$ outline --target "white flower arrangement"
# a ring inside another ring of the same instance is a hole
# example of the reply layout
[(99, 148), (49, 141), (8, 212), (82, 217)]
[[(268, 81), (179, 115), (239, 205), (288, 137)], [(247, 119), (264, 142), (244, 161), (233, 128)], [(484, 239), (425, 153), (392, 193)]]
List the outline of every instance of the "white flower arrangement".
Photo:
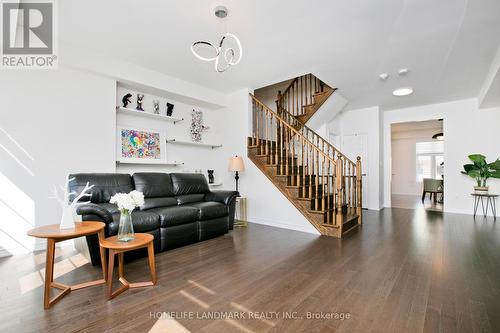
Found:
[(109, 199), (111, 204), (116, 204), (121, 212), (126, 212), (130, 213), (137, 207), (141, 207), (144, 203), (144, 197), (143, 193), (135, 190), (134, 190), (127, 194), (125, 193), (117, 193)]

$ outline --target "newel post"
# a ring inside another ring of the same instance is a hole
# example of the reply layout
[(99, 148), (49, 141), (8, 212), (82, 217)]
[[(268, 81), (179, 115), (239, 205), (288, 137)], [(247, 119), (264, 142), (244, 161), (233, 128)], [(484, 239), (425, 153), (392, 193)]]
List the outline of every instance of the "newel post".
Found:
[(356, 166), (356, 190), (357, 194), (356, 199), (357, 200), (356, 205), (356, 210), (358, 217), (358, 224), (362, 224), (362, 174), (361, 157), (359, 156), (357, 157)]
[(339, 156), (336, 162), (336, 171), (335, 176), (337, 193), (336, 212), (336, 223), (339, 227), (339, 234), (342, 235), (342, 218), (343, 220), (342, 212), (344, 188), (343, 175), (343, 167), (341, 158)]

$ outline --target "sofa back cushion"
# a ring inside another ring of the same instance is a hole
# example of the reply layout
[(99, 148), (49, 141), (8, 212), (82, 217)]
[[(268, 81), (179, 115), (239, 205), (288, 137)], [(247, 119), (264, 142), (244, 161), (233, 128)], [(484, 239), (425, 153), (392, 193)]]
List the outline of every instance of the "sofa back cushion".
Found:
[(172, 180), (173, 188), (175, 196), (179, 196), (191, 194), (204, 194), (210, 191), (206, 178), (203, 174), (189, 173), (172, 173), (170, 175)]
[(175, 196), (174, 195), (171, 178), (169, 174), (163, 173), (154, 173), (134, 173), (132, 177), (135, 185), (135, 189), (143, 193), (145, 198), (171, 197)]
[(200, 202), (204, 201), (205, 195), (206, 194), (189, 194), (185, 195), (181, 195), (176, 197), (178, 205), (182, 205), (190, 203)]
[(178, 200), (174, 197), (158, 197), (154, 198), (145, 198), (144, 203), (140, 208), (140, 210), (148, 210), (148, 209), (164, 207), (174, 206), (178, 205)]
[[(83, 189), (87, 183), (95, 186), (87, 192), (91, 194), (90, 201), (93, 203), (107, 203), (113, 195), (117, 193), (128, 193), (134, 189), (132, 178), (129, 174), (101, 173), (79, 173), (77, 174), (72, 174), (68, 177), (75, 179), (69, 183), (69, 192), (76, 192), (78, 195)], [(80, 201), (85, 201), (89, 200), (89, 197), (83, 197)], [(75, 195), (70, 195), (70, 200), (74, 199)]]

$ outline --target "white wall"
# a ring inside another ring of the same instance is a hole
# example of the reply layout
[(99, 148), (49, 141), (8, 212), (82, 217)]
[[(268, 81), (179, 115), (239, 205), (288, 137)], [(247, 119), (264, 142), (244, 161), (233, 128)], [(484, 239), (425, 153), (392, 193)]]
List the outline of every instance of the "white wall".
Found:
[[(366, 108), (341, 112), (333, 121), (328, 124), (330, 135), (335, 135), (341, 137), (346, 136), (363, 134), (367, 136), (367, 161), (361, 161), (368, 164), (367, 175), (368, 190), (367, 197), (367, 208), (377, 210), (381, 209), (382, 205), (382, 197), (379, 190), (381, 182), (380, 172), (381, 168), (380, 153), (382, 146), (379, 144), (381, 135), (380, 130), (381, 113), (378, 107)], [(339, 149), (344, 152), (344, 148), (340, 145)]]
[[(489, 162), (500, 156), (500, 132), (497, 127), (500, 122), (500, 108), (488, 109), (478, 109), (477, 100), (473, 99), (464, 100), (388, 111), (384, 112), (384, 169), (384, 203), (386, 207), (390, 207), (391, 165), (391, 132), (390, 127), (392, 123), (412, 121), (419, 121), (433, 119), (444, 118), (445, 148), (444, 158), (445, 162), (444, 177), (445, 177), (444, 210), (450, 212), (472, 214), (472, 199), (470, 194), (474, 185), (474, 180), (460, 173), (467, 160), (468, 155), (474, 153), (481, 153), (487, 156)], [(491, 192), (500, 193), (500, 180), (490, 178), (489, 183)]]
[(416, 131), (398, 132), (392, 132), (392, 138), (391, 142), (392, 152), (392, 184), (392, 194), (409, 195), (422, 195), (422, 182), (417, 182), (416, 175), (416, 143), (433, 141), (432, 136), (437, 133), (441, 132), (443, 128), (437, 128), (435, 129), (425, 129)]
[[(142, 117), (139, 115), (117, 114), (117, 125), (149, 130), (157, 130), (165, 133), (168, 139), (175, 139), (183, 141), (192, 141), (190, 135), (191, 111), (195, 109), (203, 112), (204, 125), (209, 127), (208, 130), (202, 132), (202, 143), (222, 144), (226, 142), (221, 135), (226, 124), (222, 109), (212, 110), (192, 104), (184, 103), (173, 99), (142, 92), (146, 95), (143, 100), (144, 112), (153, 113), (153, 99), (160, 100), (160, 113), (165, 115), (167, 101), (174, 104), (173, 117), (185, 118), (183, 121), (176, 123)], [(166, 149), (167, 162), (179, 161), (185, 164), (177, 166), (146, 164), (117, 164), (117, 172), (127, 173), (142, 172), (193, 172), (200, 169), (207, 176), (207, 169), (213, 169), (216, 183), (220, 182), (227, 171), (227, 163), (222, 157), (222, 152), (221, 148), (212, 149), (208, 147), (201, 147), (167, 144)], [(136, 95), (138, 91), (126, 87), (118, 86), (116, 96), (116, 105), (122, 105), (121, 100), (124, 95), (129, 92), (133, 95), (131, 99), (132, 103), (127, 107), (135, 109), (136, 105)], [(212, 189), (220, 189), (218, 186)]]
[(82, 49), (71, 46), (65, 44), (60, 46), (60, 54), (59, 59), (61, 64), (65, 66), (98, 74), (98, 75), (112, 78), (119, 82), (129, 84), (134, 87), (143, 86), (144, 90), (155, 91), (168, 92), (169, 98), (190, 103), (194, 102), (195, 104), (214, 109), (223, 107), (225, 104), (226, 94), (186, 81), (170, 76), (124, 61), (101, 54), (95, 54), (86, 49)]
[(255, 90), (254, 94), (256, 98), (271, 109), (276, 112), (276, 102), (279, 91), (284, 92), (289, 86), (293, 79), (290, 79), (285, 81), (265, 87), (261, 88)]
[(2, 71), (0, 78), (0, 97), (1, 103), (0, 124), (0, 251), (4, 254), (28, 251), (35, 247), (35, 242), (24, 234), (32, 227), (48, 224), (59, 223), (61, 211), (56, 201), (48, 198), (53, 185), (63, 185), (67, 174), (73, 172), (113, 172), (115, 168), (114, 158), (115, 94), (115, 81), (82, 72), (60, 68), (59, 70), (43, 71)]

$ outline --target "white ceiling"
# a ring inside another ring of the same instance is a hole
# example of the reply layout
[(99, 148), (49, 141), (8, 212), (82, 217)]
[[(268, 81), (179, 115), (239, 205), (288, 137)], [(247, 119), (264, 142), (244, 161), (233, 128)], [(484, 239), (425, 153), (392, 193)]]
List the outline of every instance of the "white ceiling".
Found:
[[(348, 109), (377, 105), (387, 109), (439, 102), (477, 96), (500, 42), (500, 0), (365, 0), (351, 1), (289, 0), (285, 1), (243, 0), (184, 0), (180, 1), (126, 0), (66, 0), (59, 2), (59, 35), (62, 45), (71, 44), (109, 55), (173, 76), (228, 93), (243, 87), (257, 88), (310, 72), (339, 90), (350, 101)], [(227, 29), (239, 36), (244, 48), (243, 59), (239, 65), (222, 74), (216, 73), (212, 65), (198, 60), (190, 53), (190, 44), (196, 40), (210, 40), (216, 43), (224, 31), (224, 24), (213, 15), (213, 8), (220, 3), (229, 7)], [(390, 91), (399, 86), (412, 86), (416, 92), (411, 96), (402, 98), (393, 97)], [(397, 76), (397, 70), (403, 67), (410, 67), (411, 71), (404, 79)], [(385, 82), (379, 81), (378, 74), (382, 72), (390, 73), (391, 77)]]

